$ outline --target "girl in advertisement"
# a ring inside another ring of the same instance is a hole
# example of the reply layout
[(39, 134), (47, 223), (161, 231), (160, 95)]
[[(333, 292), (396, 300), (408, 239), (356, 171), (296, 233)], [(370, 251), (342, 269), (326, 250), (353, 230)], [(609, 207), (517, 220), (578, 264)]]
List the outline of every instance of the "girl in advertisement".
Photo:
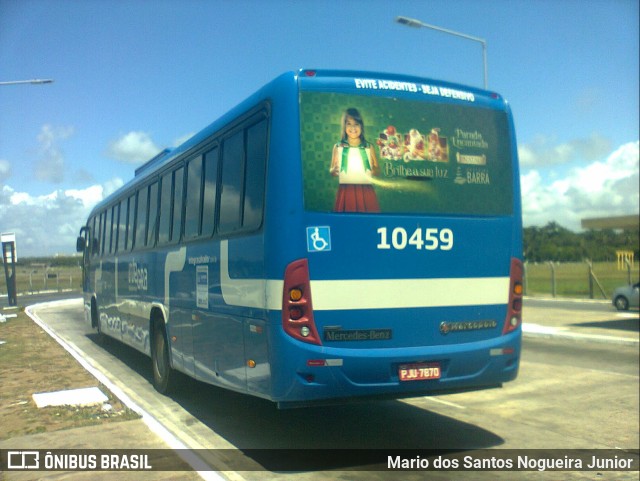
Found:
[(379, 175), (379, 167), (373, 144), (366, 141), (364, 131), (364, 123), (358, 110), (354, 108), (347, 108), (343, 114), (341, 125), (341, 141), (334, 146), (330, 170), (331, 175), (339, 177), (339, 186), (334, 207), (334, 212), (380, 212), (377, 197), (370, 177)]

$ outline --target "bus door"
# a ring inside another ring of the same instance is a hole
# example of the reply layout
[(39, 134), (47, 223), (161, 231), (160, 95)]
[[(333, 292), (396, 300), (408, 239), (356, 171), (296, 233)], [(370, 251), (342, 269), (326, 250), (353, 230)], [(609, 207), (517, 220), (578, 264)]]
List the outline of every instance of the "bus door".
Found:
[(77, 238), (76, 249), (77, 252), (81, 252), (83, 256), (82, 267), (82, 288), (83, 292), (89, 292), (90, 264), (90, 258), (91, 254), (90, 250), (91, 238), (89, 226), (83, 226), (80, 230), (79, 238)]

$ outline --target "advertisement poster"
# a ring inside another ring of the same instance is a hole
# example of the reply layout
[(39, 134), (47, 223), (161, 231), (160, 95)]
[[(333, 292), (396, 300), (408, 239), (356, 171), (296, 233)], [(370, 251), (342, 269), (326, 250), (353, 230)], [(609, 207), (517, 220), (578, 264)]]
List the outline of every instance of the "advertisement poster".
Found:
[(411, 214), (511, 215), (513, 199), (511, 146), (506, 113), (467, 104), (436, 103), (418, 99), (413, 100), (335, 93), (302, 91), (301, 96), (301, 135), (305, 207), (309, 211)]

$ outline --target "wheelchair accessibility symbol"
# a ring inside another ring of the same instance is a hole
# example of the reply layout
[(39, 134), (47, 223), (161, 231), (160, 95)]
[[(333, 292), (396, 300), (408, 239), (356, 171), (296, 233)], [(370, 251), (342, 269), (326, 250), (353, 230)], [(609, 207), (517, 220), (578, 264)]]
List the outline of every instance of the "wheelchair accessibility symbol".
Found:
[(323, 252), (331, 250), (331, 244), (330, 227), (326, 226), (320, 226), (316, 227), (306, 227), (307, 237), (307, 242), (308, 252)]

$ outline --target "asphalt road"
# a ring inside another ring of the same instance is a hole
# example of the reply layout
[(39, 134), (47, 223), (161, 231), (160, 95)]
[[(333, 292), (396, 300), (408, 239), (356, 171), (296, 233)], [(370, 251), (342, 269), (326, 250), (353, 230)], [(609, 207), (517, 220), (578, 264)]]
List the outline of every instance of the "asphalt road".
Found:
[(585, 300), (581, 300), (557, 298), (535, 298), (527, 297), (525, 300), (527, 306), (537, 309), (566, 309), (578, 312), (583, 311), (594, 313), (595, 312), (610, 312), (614, 311), (611, 301), (607, 299)]
[[(290, 449), (355, 448), (373, 450), (417, 449), (424, 450), (447, 449), (472, 453), (479, 449), (592, 449), (639, 448), (639, 355), (637, 345), (579, 342), (548, 338), (525, 338), (519, 378), (500, 389), (442, 396), (287, 411), (278, 411), (272, 403), (187, 380), (180, 392), (171, 398), (160, 395), (151, 386), (149, 358), (115, 341), (100, 345), (95, 335), (84, 326), (81, 302), (36, 309), (38, 316), (179, 440), (193, 449), (270, 448)], [(295, 479), (424, 479), (426, 473), (375, 471), (336, 475), (344, 469), (367, 468), (341, 459), (334, 466), (329, 459), (327, 467), (335, 471), (304, 471), (296, 473)], [(596, 473), (574, 472), (550, 473), (518, 473), (518, 479), (561, 479), (637, 479), (637, 473)], [(256, 459), (267, 471), (233, 473), (233, 479), (282, 479), (281, 474), (272, 471), (278, 459)], [(455, 479), (514, 479), (514, 472), (457, 472)], [(558, 311), (528, 302), (526, 311), (542, 318)], [(231, 468), (213, 453), (210, 462), (224, 472)], [(451, 473), (429, 472), (429, 479), (452, 479)], [(574, 315), (580, 317), (581, 306)], [(610, 307), (604, 316), (612, 315)]]

